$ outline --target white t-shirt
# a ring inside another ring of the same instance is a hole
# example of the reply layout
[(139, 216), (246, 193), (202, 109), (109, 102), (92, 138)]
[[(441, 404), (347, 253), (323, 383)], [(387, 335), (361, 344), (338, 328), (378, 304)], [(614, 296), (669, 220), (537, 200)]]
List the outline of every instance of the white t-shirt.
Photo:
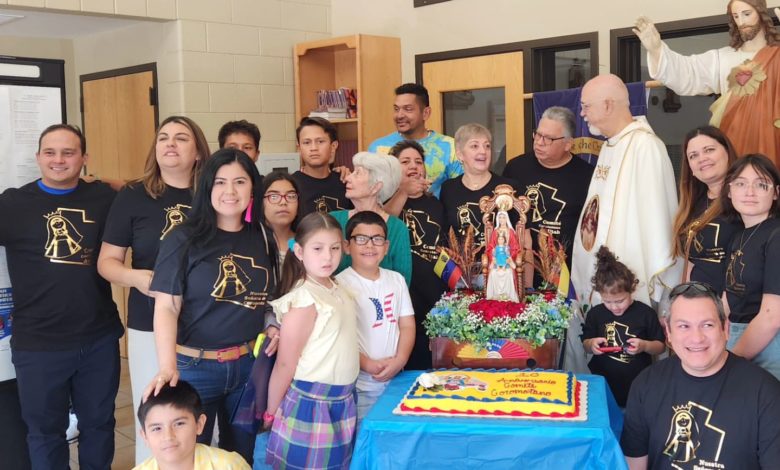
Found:
[[(395, 271), (380, 268), (380, 274), (378, 279), (374, 281), (360, 276), (351, 266), (337, 275), (337, 281), (349, 287), (355, 293), (358, 307), (357, 317), (358, 343), (361, 352), (372, 359), (380, 359), (394, 356), (397, 350), (400, 333), (398, 322), (400, 317), (407, 316), (413, 316), (414, 312), (404, 277)], [(371, 379), (370, 375), (361, 371), (358, 378), (358, 387), (365, 378)]]

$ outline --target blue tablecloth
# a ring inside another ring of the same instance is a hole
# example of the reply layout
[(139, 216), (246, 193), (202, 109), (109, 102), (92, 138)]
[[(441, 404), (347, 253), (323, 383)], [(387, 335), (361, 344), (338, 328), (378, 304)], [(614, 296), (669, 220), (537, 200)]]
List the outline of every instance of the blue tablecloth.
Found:
[(394, 378), (384, 393), (362, 422), (358, 431), (351, 469), (438, 469), (517, 468), (565, 470), (570, 469), (584, 470), (597, 469), (621, 470), (627, 467), (618, 442), (624, 419), (602, 376), (578, 375), (578, 379), (588, 381), (588, 418), (585, 422), (472, 418), (462, 418), (398, 415), (391, 413), (421, 371), (406, 371)]

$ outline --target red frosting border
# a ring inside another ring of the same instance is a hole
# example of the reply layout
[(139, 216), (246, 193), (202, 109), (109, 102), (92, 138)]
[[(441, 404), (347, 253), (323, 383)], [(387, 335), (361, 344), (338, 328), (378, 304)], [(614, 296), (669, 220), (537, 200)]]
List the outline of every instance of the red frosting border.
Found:
[(581, 383), (578, 381), (576, 385), (575, 394), (575, 407), (574, 411), (566, 413), (559, 413), (555, 412), (548, 414), (544, 414), (539, 412), (525, 413), (518, 411), (507, 412), (499, 411), (491, 412), (484, 410), (472, 410), (468, 411), (448, 410), (443, 410), (435, 407), (428, 409), (424, 409), (420, 407), (410, 407), (402, 402), (399, 407), (403, 412), (411, 413), (453, 415), (454, 416), (460, 415), (471, 416), (504, 416), (527, 417), (554, 418), (574, 418), (579, 416), (581, 407), (580, 399)]

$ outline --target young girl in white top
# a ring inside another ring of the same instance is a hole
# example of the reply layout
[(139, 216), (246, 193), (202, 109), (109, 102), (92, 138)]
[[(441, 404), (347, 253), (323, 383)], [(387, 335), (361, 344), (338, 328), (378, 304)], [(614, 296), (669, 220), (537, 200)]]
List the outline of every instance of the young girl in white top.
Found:
[(292, 247), (283, 264), (279, 299), (271, 303), (281, 324), (280, 343), (276, 363), (270, 379), (267, 409), (263, 416), (265, 425), (271, 427), (265, 462), (276, 468), (349, 468), (356, 422), (355, 385), (359, 370), (356, 302), (353, 295), (332, 277), (342, 257), (343, 237), (339, 223), (330, 215), (314, 212), (308, 215), (299, 223)]

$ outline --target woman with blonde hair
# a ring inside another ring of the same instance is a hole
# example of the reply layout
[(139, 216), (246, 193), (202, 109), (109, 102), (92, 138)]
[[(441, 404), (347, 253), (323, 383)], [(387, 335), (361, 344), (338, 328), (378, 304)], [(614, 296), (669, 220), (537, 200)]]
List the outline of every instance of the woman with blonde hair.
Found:
[[(149, 295), (152, 272), (161, 241), (178, 225), (185, 220), (191, 205), (194, 183), (209, 153), (208, 143), (200, 127), (191, 119), (180, 116), (170, 116), (160, 124), (147, 156), (143, 176), (127, 184), (118, 194), (108, 216), (98, 261), (98, 270), (105, 279), (119, 286), (130, 288), (127, 317), (128, 337), (128, 358), (134, 409), (140, 405), (143, 389), (157, 372), (155, 344), (152, 330), (154, 301)], [(138, 439), (136, 445), (136, 462), (140, 463), (151, 455), (143, 441)], [(132, 249), (131, 266), (125, 265), (128, 249)]]
[[(495, 188), (501, 184), (513, 186), (516, 195), (523, 194), (517, 187), (517, 183), (513, 180), (497, 175), (490, 170), (492, 157), (492, 136), (489, 130), (480, 124), (472, 123), (461, 126), (455, 133), (456, 156), (463, 166), (464, 174), (443, 182), (440, 198), (443, 204), (448, 227), (452, 227), (457, 237), (463, 239), (469, 226), (473, 226), (475, 243), (483, 249), (490, 244), (490, 239), (486, 241), (479, 202), (483, 196), (493, 196)], [(526, 286), (520, 286), (520, 291), (525, 287), (531, 287), (533, 276), (533, 264), (526, 264)], [(523, 240), (525, 244), (526, 254), (530, 254), (531, 244), (530, 230), (526, 229)], [(514, 225), (518, 219), (513, 218), (510, 225)], [(517, 214), (512, 213), (510, 219)]]

